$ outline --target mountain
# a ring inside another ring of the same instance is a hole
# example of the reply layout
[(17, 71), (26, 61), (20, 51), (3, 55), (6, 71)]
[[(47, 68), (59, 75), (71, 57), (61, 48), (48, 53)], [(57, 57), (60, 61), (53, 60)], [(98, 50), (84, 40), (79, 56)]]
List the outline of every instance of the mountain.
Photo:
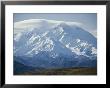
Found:
[(14, 74), (19, 74), (23, 72), (34, 70), (35, 68), (28, 66), (27, 66), (23, 64), (18, 62), (19, 61), (14, 61)]
[(14, 34), (14, 56), (17, 58), (13, 58), (18, 62), (21, 63), (27, 66), (42, 68), (59, 68), (78, 67), (95, 67), (97, 64), (97, 40), (93, 35), (81, 28), (81, 26), (80, 26), (74, 22), (69, 22), (59, 21), (40, 19), (29, 19), (31, 20), (27, 20), (15, 23), (14, 25), (15, 31), (19, 31)]

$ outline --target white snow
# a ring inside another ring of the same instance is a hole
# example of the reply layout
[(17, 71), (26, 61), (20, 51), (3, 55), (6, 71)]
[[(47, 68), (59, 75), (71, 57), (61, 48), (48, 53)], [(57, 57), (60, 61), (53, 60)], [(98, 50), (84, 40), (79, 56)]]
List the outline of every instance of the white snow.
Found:
[(80, 41), (80, 39), (76, 39), (77, 43), (81, 42)]
[(88, 43), (83, 42), (79, 45), (84, 46), (88, 45), (86, 44)]
[(97, 54), (97, 49), (94, 47), (92, 47), (92, 54)]
[[(35, 26), (40, 27), (42, 25), (38, 25), (43, 22), (44, 24), (46, 22), (50, 24), (55, 24), (53, 25), (61, 23), (65, 23), (66, 22), (64, 21), (59, 21), (53, 20), (39, 19), (31, 19), (22, 21), (18, 22), (15, 22), (14, 24), (14, 28), (27, 28)], [(80, 26), (81, 24), (82, 23), (74, 22), (69, 22), (67, 21), (66, 23), (69, 25), (75, 25)]]
[(70, 44), (70, 43), (69, 42), (66, 46), (68, 49)]
[(16, 36), (14, 38), (15, 41), (19, 41), (20, 37), (21, 39), (22, 33), (20, 33), (16, 34)]
[(58, 54), (54, 52), (50, 52), (50, 57), (55, 58), (59, 55)]
[(38, 40), (39, 42), (40, 36), (39, 35), (32, 35), (32, 36), (27, 43), (30, 44), (32, 44), (36, 39), (38, 43)]

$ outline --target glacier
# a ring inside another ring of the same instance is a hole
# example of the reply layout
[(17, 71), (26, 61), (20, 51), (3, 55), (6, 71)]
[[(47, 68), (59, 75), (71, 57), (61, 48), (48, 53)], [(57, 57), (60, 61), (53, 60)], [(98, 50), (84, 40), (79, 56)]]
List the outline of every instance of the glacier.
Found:
[(39, 19), (28, 19), (30, 20), (26, 20), (14, 23), (14, 60), (27, 66), (42, 68), (60, 68), (79, 67), (96, 67), (97, 65), (97, 39), (90, 33), (82, 28), (80, 23), (74, 22), (57, 21), (53, 20)]

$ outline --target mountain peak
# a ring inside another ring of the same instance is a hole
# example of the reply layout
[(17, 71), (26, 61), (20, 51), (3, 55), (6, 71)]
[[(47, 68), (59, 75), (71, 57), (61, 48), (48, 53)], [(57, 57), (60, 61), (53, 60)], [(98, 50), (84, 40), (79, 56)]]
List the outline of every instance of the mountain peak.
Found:
[[(59, 59), (62, 59), (62, 61), (70, 61), (79, 60), (78, 56), (79, 57), (84, 59), (82, 60), (86, 60), (83, 58), (87, 58), (88, 60), (92, 58), (96, 58), (97, 52), (96, 54), (97, 48), (97, 41), (95, 37), (88, 32), (84, 30), (79, 26), (78, 26), (73, 22), (56, 21), (52, 20), (38, 19), (29, 19), (31, 20), (27, 20), (20, 22), (15, 23), (15, 30), (24, 30), (21, 32), (17, 32), (14, 36), (14, 55), (18, 57), (25, 57), (26, 60), (27, 60), (26, 58), (31, 57), (31, 58), (30, 62), (37, 63), (37, 60), (43, 61), (41, 60), (46, 60), (50, 62), (53, 60), (59, 61)], [(32, 66), (32, 63), (31, 64)]]

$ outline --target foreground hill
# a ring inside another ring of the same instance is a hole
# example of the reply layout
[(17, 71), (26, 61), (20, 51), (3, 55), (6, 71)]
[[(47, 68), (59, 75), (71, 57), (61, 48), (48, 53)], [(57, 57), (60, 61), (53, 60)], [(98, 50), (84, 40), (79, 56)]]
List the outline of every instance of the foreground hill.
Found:
[(35, 71), (37, 70), (33, 71), (25, 72), (21, 74), (18, 75), (97, 75), (97, 69), (95, 68), (88, 68), (84, 67), (86, 68), (82, 67), (84, 68), (72, 68), (58, 69), (52, 69), (37, 71), (39, 70)]

